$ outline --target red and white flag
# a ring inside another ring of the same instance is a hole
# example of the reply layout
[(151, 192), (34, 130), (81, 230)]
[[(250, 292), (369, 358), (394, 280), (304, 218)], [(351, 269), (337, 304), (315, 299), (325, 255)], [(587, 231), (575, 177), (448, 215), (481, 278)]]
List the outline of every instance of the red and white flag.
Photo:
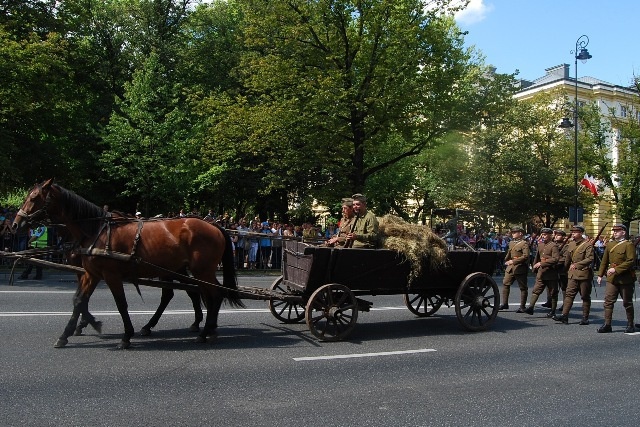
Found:
[(580, 182), (580, 184), (587, 188), (594, 196), (598, 196), (598, 184), (595, 178), (585, 173), (584, 177)]

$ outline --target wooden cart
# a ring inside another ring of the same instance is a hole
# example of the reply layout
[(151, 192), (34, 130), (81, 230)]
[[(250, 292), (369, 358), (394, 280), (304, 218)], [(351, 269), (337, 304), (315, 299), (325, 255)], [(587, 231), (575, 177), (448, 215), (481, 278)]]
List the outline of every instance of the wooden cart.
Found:
[(446, 263), (437, 269), (430, 268), (427, 259), (423, 260), (423, 273), (409, 283), (410, 264), (396, 251), (381, 249), (338, 249), (307, 245), (293, 240), (285, 243), (283, 255), (283, 275), (274, 281), (271, 287), (273, 294), (281, 297), (269, 299), (269, 309), (276, 318), (286, 323), (295, 323), (305, 320), (312, 334), (322, 340), (329, 341), (342, 340), (348, 336), (356, 324), (359, 311), (369, 311), (372, 303), (359, 298), (364, 295), (403, 295), (406, 306), (414, 314), (421, 317), (431, 316), (443, 305), (454, 305), (457, 318), (463, 328), (472, 331), (486, 330), (495, 321), (499, 308), (499, 289), (492, 277), (500, 253), (492, 251), (452, 251), (448, 253)]

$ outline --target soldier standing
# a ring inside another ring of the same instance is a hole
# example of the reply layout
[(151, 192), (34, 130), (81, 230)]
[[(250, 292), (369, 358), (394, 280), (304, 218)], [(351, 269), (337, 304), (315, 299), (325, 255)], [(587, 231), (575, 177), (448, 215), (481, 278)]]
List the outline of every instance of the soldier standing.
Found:
[(604, 304), (604, 324), (596, 331), (600, 333), (607, 333), (612, 331), (611, 324), (614, 305), (619, 294), (622, 297), (627, 319), (627, 325), (625, 332), (629, 333), (634, 332), (634, 308), (632, 299), (634, 290), (635, 277), (633, 269), (635, 258), (635, 249), (632, 243), (626, 240), (626, 226), (622, 224), (615, 224), (612, 229), (614, 239), (606, 244), (605, 249), (598, 273), (597, 283), (601, 283), (602, 277), (606, 274), (606, 282)]
[(551, 296), (551, 310), (546, 317), (551, 317), (555, 315), (558, 298), (558, 278), (557, 265), (559, 257), (559, 252), (558, 247), (552, 238), (553, 230), (549, 228), (543, 228), (540, 233), (541, 240), (538, 242), (538, 246), (534, 262), (533, 268), (536, 273), (536, 278), (529, 306), (523, 311), (531, 316), (534, 312), (535, 305), (539, 297), (546, 288), (549, 292)]
[(568, 271), (569, 265), (566, 260), (569, 256), (569, 248), (565, 230), (554, 230), (554, 242), (558, 245), (559, 253), (559, 258), (557, 266), (558, 274), (558, 283), (559, 291), (562, 291), (562, 298), (564, 301), (568, 283)]
[[(568, 247), (567, 246), (566, 232), (563, 230), (557, 229), (553, 231), (553, 241), (557, 244), (559, 251), (559, 258), (557, 266), (558, 276), (558, 280), (559, 294), (561, 289), (563, 300), (565, 294), (568, 280), (567, 269), (564, 264), (566, 259), (567, 251)], [(546, 296), (547, 294), (547, 299), (545, 303), (541, 304), (541, 307), (551, 308), (551, 295), (549, 290), (547, 288)]]
[(582, 325), (588, 325), (591, 302), (591, 297), (593, 273), (592, 266), (594, 259), (594, 252), (593, 245), (588, 241), (583, 238), (584, 228), (578, 225), (574, 225), (571, 230), (572, 241), (566, 245), (568, 253), (565, 264), (568, 268), (568, 282), (564, 298), (562, 312), (561, 316), (554, 316), (553, 320), (568, 324), (568, 316), (576, 296), (579, 291), (582, 301), (582, 319), (579, 324)]
[(523, 313), (524, 311), (528, 295), (527, 275), (530, 249), (528, 243), (523, 238), (524, 230), (521, 226), (516, 226), (511, 228), (512, 239), (509, 243), (505, 257), (505, 273), (503, 281), (502, 303), (500, 310), (509, 310), (508, 300), (509, 302), (510, 286), (517, 280), (521, 293), (520, 306), (516, 313)]

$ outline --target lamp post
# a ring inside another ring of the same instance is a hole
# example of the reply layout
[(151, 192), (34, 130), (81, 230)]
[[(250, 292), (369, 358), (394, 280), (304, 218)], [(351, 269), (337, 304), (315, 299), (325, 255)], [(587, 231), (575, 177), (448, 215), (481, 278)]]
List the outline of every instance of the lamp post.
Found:
[(561, 128), (574, 128), (574, 225), (577, 225), (578, 221), (578, 136), (578, 75), (577, 68), (578, 60), (580, 60), (584, 63), (592, 57), (586, 48), (589, 42), (589, 39), (587, 35), (582, 35), (576, 40), (575, 50), (570, 52), (575, 58), (575, 63), (574, 67), (575, 71), (575, 78), (574, 82), (575, 86), (575, 94), (573, 116), (573, 124), (569, 119), (565, 117), (560, 125)]

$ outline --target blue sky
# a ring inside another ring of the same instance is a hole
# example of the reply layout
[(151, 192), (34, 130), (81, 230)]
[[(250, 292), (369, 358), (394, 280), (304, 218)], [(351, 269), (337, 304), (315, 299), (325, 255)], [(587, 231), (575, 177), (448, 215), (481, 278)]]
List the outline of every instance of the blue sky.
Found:
[(455, 16), (460, 29), (470, 32), (465, 38), (467, 45), (473, 45), (485, 55), (485, 63), (495, 66), (498, 73), (511, 73), (519, 70), (518, 78), (530, 80), (543, 76), (546, 68), (565, 63), (570, 64), (570, 76), (574, 77), (574, 56), (569, 52), (575, 49), (576, 40), (585, 33), (589, 38), (588, 51), (594, 57), (585, 63), (578, 62), (578, 77), (589, 76), (617, 85), (628, 86), (634, 75), (640, 76), (640, 53), (638, 49), (638, 38), (640, 23), (640, 0), (471, 0), (469, 7)]

